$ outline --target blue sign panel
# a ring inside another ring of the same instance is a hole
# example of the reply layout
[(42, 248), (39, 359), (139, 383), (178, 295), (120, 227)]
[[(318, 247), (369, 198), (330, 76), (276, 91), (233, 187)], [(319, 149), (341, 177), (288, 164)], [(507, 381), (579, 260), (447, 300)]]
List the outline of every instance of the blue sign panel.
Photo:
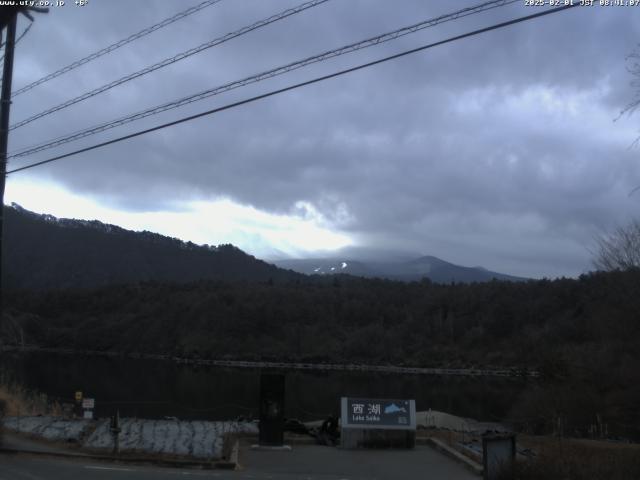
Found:
[(394, 429), (415, 429), (416, 425), (415, 410), (415, 400), (379, 399), (355, 398), (345, 398), (342, 398), (342, 427), (348, 427)]

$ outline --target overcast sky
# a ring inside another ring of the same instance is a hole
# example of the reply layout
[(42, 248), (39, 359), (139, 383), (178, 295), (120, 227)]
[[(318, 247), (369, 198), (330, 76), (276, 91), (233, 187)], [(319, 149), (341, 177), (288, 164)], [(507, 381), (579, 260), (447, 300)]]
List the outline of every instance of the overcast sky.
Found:
[[(640, 182), (640, 149), (630, 146), (639, 133), (640, 115), (617, 117), (634, 96), (626, 58), (640, 42), (640, 7), (594, 7), (576, 8), (424, 51), (367, 69), (9, 176), (5, 200), (36, 211), (65, 217), (94, 218), (137, 230), (148, 229), (198, 243), (232, 243), (259, 257), (332, 255), (331, 251), (348, 246), (437, 256), (454, 263), (532, 277), (574, 276), (589, 270), (594, 237), (625, 223), (639, 214), (640, 194), (628, 195)], [(459, 0), (333, 0), (215, 47), (11, 132), (9, 152), (384, 32), (482, 2)], [(12, 123), (185, 50), (301, 3), (287, 0), (224, 0), (13, 99)], [(82, 8), (67, 0), (65, 7), (53, 7), (48, 15), (37, 15), (35, 23), (16, 47), (13, 90), (199, 2), (172, 0), (91, 0)], [(123, 126), (31, 157), (9, 160), (9, 169), (364, 62), (549, 7), (525, 7), (524, 1), (432, 28)], [(21, 17), (18, 26), (19, 35), (29, 22)]]

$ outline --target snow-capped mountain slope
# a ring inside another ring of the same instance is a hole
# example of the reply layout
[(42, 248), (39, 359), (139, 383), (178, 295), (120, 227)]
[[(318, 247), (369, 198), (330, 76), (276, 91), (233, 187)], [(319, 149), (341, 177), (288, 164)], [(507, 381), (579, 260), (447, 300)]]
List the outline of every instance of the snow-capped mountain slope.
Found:
[(330, 258), (296, 259), (279, 260), (274, 262), (277, 266), (309, 275), (321, 275), (344, 274), (367, 277), (376, 277), (406, 281), (413, 281), (427, 278), (435, 282), (443, 283), (458, 282), (480, 282), (494, 280), (522, 281), (527, 279), (491, 271), (481, 267), (466, 267), (453, 264), (432, 256), (423, 256), (409, 261), (380, 259), (366, 260), (352, 260), (348, 258)]

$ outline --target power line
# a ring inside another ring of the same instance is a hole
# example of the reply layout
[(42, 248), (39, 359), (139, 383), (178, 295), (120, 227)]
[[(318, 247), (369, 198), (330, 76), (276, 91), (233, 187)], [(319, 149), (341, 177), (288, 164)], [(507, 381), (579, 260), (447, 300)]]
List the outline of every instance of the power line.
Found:
[(29, 84), (13, 92), (11, 97), (15, 97), (35, 87), (66, 73), (138, 39), (156, 31), (184, 18), (205, 8), (220, 2), (222, 0), (207, 0), (195, 6), (174, 15), (158, 23), (144, 29), (72, 63)]
[(198, 53), (265, 26), (319, 5), (325, 3), (330, 0), (311, 0), (292, 8), (288, 9), (235, 31), (195, 47), (135, 72), (127, 75), (109, 83), (71, 99), (51, 108), (34, 115), (15, 124), (10, 127), (11, 130), (21, 127), (38, 119), (56, 112), (107, 91), (115, 87), (130, 81), (187, 58)]
[(15, 44), (17, 44), (28, 32), (32, 26), (34, 22), (30, 22), (23, 32), (20, 35), (16, 40)]
[[(32, 26), (34, 22), (30, 22), (20, 35), (16, 40), (14, 44), (14, 47), (19, 43), (21, 39), (25, 36)], [(0, 58), (0, 61), (4, 60), (4, 52)], [(4, 42), (1, 46), (0, 47), (4, 46)]]
[(429, 27), (514, 3), (520, 0), (493, 0), (424, 21), (328, 51), (257, 74), (216, 87), (126, 116), (35, 145), (19, 149), (15, 153), (11, 153), (8, 158), (16, 158), (25, 156), (62, 145), (92, 135), (169, 110), (176, 108), (198, 101), (244, 86), (284, 74), (303, 67), (349, 53), (393, 40)]
[[(29, 24), (17, 39), (16, 38), (15, 44), (16, 44), (24, 37), (31, 27), (33, 23), (32, 20)], [(1, 42), (3, 43), (0, 43), (0, 48), (1, 48), (5, 46), (5, 42)]]
[(345, 69), (286, 87), (269, 92), (213, 109), (133, 133), (54, 157), (8, 171), (7, 175), (63, 159), (72, 156), (126, 140), (176, 125), (243, 105), (309, 85), (347, 74), (392, 60), (412, 54), (438, 46), (480, 34), (569, 9), (580, 5), (576, 3), (547, 10), (521, 17), (439, 41), (376, 60)]

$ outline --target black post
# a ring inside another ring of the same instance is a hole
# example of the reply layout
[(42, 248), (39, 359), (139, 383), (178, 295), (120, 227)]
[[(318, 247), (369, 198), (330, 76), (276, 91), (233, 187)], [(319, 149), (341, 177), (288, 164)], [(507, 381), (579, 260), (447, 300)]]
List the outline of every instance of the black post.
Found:
[(0, 99), (0, 347), (2, 343), (3, 316), (4, 312), (3, 303), (3, 286), (2, 282), (3, 270), (3, 234), (4, 212), (4, 200), (7, 160), (10, 108), (11, 102), (12, 80), (15, 41), (17, 17), (17, 10), (8, 20), (6, 26), (6, 36), (4, 61), (2, 83), (2, 89)]
[(119, 414), (119, 410), (117, 410), (115, 415), (111, 419), (111, 425), (110, 429), (114, 440), (113, 453), (114, 455), (118, 455), (120, 452), (119, 438), (119, 434), (121, 430), (120, 425)]
[(284, 440), (284, 407), (285, 385), (285, 376), (282, 374), (262, 373), (260, 377), (260, 407), (259, 430), (259, 444), (262, 446), (283, 446)]

